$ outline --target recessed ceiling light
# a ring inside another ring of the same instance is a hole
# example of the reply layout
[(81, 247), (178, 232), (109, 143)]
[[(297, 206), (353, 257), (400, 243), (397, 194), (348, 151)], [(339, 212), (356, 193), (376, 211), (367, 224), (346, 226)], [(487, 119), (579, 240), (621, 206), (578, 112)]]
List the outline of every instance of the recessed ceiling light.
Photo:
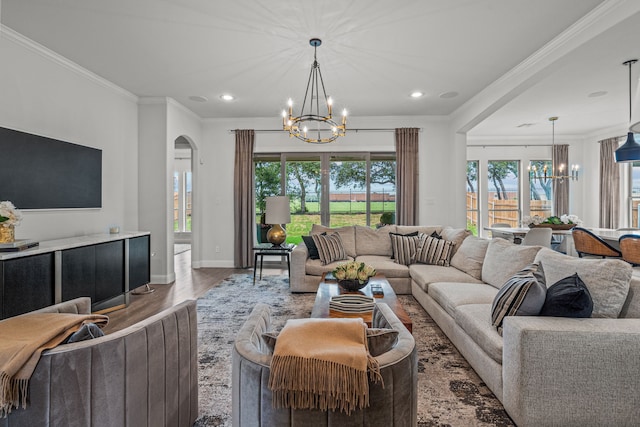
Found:
[(440, 98), (443, 99), (447, 99), (456, 97), (460, 94), (458, 92), (452, 91), (448, 91), (450, 92), (445, 92), (439, 95)]
[(595, 91), (597, 92), (593, 92), (587, 95), (591, 98), (600, 97), (605, 95), (609, 92), (605, 91)]
[(225, 101), (231, 101), (235, 99), (235, 97), (229, 94), (224, 94), (220, 96), (221, 99)]
[(410, 94), (410, 96), (413, 98), (419, 98), (424, 96), (424, 93), (420, 91), (415, 91)]
[(207, 102), (208, 100), (208, 98), (203, 96), (189, 96), (189, 99), (196, 102)]

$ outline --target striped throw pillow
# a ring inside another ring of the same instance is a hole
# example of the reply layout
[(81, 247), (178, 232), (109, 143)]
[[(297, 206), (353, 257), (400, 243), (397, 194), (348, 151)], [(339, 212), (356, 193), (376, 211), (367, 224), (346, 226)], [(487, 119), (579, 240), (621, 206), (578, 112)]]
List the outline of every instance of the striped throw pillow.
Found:
[(449, 266), (452, 253), (453, 254), (454, 242), (443, 239), (421, 234), (420, 241), (416, 254), (416, 262), (421, 263), (444, 266)]
[(544, 304), (547, 291), (543, 268), (541, 264), (530, 264), (507, 280), (494, 299), (492, 306), (491, 315), (492, 325), (496, 327), (502, 336), (502, 325), (505, 317), (510, 316), (535, 316), (539, 315)]
[(404, 235), (393, 233), (389, 233), (391, 239), (392, 251), (395, 256), (394, 261), (399, 264), (408, 265), (414, 262), (418, 246), (420, 239), (419, 235)]
[(320, 260), (323, 265), (326, 265), (336, 261), (348, 259), (341, 239), (339, 233), (335, 233), (331, 234), (316, 234), (312, 235), (313, 241), (315, 242)]

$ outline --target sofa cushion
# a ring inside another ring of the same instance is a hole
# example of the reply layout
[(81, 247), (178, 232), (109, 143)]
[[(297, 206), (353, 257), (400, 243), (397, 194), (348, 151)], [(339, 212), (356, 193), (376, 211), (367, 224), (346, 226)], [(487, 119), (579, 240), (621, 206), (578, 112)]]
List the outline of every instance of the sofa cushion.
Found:
[(396, 225), (396, 232), (400, 234), (407, 234), (416, 232), (423, 233), (427, 235), (431, 235), (434, 231), (440, 235), (443, 228), (442, 226), (418, 226)]
[(490, 241), (489, 239), (479, 238), (475, 236), (469, 236), (463, 240), (460, 246), (452, 257), (450, 263), (450, 265), (462, 271), (479, 280), (482, 278), (482, 268), (488, 245)]
[(355, 238), (355, 227), (353, 226), (336, 227), (336, 228), (327, 227), (317, 224), (313, 224), (309, 235), (320, 234), (324, 232), (329, 233), (337, 233), (340, 235), (346, 254), (351, 257), (356, 257)]
[(412, 264), (409, 268), (409, 273), (412, 279), (423, 291), (428, 292), (429, 285), (432, 283), (441, 282), (477, 283), (482, 283), (482, 282), (455, 268), (434, 265), (418, 264)]
[(393, 260), (386, 256), (374, 255), (364, 255), (355, 258), (360, 262), (370, 265), (375, 268), (377, 273), (383, 274), (386, 278), (406, 278), (410, 277), (409, 271), (409, 267), (394, 262)]
[(543, 264), (547, 285), (555, 283), (568, 276), (577, 273), (584, 282), (590, 292), (593, 303), (592, 317), (598, 317), (617, 318), (620, 314), (628, 293), (632, 271), (632, 267), (627, 263), (618, 259), (593, 259), (577, 258), (565, 255), (547, 248), (542, 248), (534, 261)]
[(349, 256), (347, 260), (336, 261), (326, 265), (322, 264), (321, 260), (314, 260), (307, 258), (305, 265), (305, 271), (306, 275), (315, 276), (320, 276), (324, 273), (334, 270), (338, 265), (352, 260)]
[(355, 228), (355, 238), (357, 255), (383, 255), (388, 257), (392, 256), (391, 240), (389, 236), (389, 232), (396, 232), (396, 225), (389, 225), (376, 229), (364, 226), (356, 225)]
[(451, 256), (455, 243), (451, 241), (422, 234), (419, 234), (420, 240), (415, 257), (415, 262), (436, 265), (449, 266)]
[(546, 298), (540, 312), (541, 317), (542, 316), (585, 318), (591, 317), (593, 306), (593, 302), (589, 292), (585, 284), (576, 273), (566, 278), (562, 279), (549, 287), (546, 293)]
[(496, 327), (501, 336), (503, 319), (507, 316), (535, 316), (540, 314), (542, 308), (545, 303), (547, 291), (543, 269), (541, 265), (535, 264), (531, 264), (524, 269), (512, 276), (497, 293), (492, 305), (491, 318), (493, 326)]
[(491, 304), (468, 304), (459, 306), (456, 311), (455, 320), (458, 325), (462, 328), (475, 343), (487, 353), (487, 355), (497, 362), (502, 364), (503, 348), (503, 340), (495, 328), (491, 323)]
[(317, 234), (312, 236), (318, 251), (320, 260), (324, 266), (333, 262), (347, 259), (347, 257), (339, 233), (333, 233), (331, 234)]
[(537, 253), (541, 248), (538, 246), (527, 246), (517, 245), (502, 239), (491, 239), (488, 246), (482, 268), (482, 281), (500, 289), (510, 277), (528, 265), (534, 262)]
[(453, 242), (454, 244), (451, 255), (454, 255), (460, 247), (463, 241), (468, 237), (472, 235), (471, 231), (463, 228), (455, 229), (451, 227), (446, 227), (441, 230), (440, 236), (444, 239)]
[(405, 235), (394, 233), (389, 233), (395, 262), (399, 264), (406, 265), (412, 264), (415, 258), (417, 249), (420, 242), (420, 236), (411, 234), (409, 235)]
[(430, 284), (428, 289), (428, 293), (450, 316), (455, 317), (455, 312), (459, 306), (469, 304), (491, 304), (493, 301), (498, 290), (489, 285), (483, 284), (458, 283), (452, 282), (439, 282)]
[(314, 241), (312, 236), (301, 236), (303, 240), (308, 252), (309, 258), (314, 259), (320, 259), (317, 247)]

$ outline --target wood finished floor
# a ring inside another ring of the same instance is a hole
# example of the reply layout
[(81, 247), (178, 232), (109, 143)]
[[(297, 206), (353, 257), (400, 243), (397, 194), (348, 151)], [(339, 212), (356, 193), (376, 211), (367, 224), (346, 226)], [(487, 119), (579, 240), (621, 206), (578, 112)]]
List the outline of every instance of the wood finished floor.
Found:
[[(155, 291), (149, 294), (141, 295), (130, 295), (130, 303), (128, 307), (106, 314), (110, 317), (109, 323), (104, 329), (105, 333), (112, 333), (125, 328), (181, 302), (190, 299), (197, 299), (221, 281), (233, 274), (242, 273), (252, 273), (253, 269), (217, 268), (211, 268), (191, 269), (190, 257), (191, 251), (176, 254), (174, 259), (176, 278), (175, 282), (168, 284), (154, 284), (150, 285)], [(272, 268), (265, 268), (262, 275), (286, 274), (286, 269)]]

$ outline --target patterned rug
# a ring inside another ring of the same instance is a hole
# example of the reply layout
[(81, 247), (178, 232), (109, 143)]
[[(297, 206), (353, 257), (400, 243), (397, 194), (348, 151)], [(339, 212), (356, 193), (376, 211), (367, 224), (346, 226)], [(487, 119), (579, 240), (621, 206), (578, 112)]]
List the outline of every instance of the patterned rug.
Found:
[[(263, 276), (263, 280), (252, 286), (252, 274), (236, 274), (223, 281), (198, 300), (199, 416), (194, 426), (200, 427), (219, 426), (231, 426), (231, 349), (236, 334), (256, 303), (262, 302), (271, 306), (273, 329), (280, 330), (288, 318), (301, 318), (309, 316), (315, 299), (315, 294), (293, 294), (289, 292), (288, 278), (284, 276)], [(418, 348), (418, 426), (424, 427), (447, 426), (510, 426), (514, 425), (499, 402), (420, 305), (409, 295), (400, 295), (400, 300), (413, 322), (413, 332)]]

